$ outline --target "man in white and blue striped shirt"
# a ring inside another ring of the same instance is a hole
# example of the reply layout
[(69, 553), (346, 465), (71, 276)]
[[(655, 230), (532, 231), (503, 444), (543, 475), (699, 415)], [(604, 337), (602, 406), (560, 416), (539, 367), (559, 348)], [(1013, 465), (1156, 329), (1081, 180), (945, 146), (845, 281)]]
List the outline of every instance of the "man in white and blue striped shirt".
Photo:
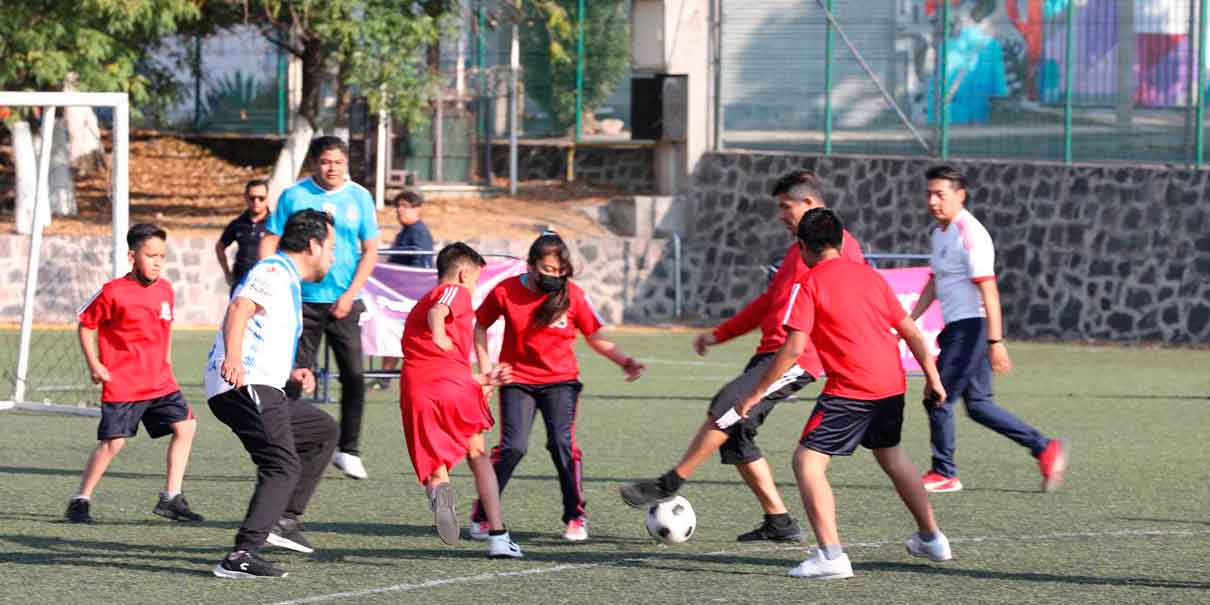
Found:
[(237, 534), (234, 549), (215, 566), (213, 574), (225, 578), (280, 577), (287, 574), (256, 555), (265, 543), (305, 553), (314, 552), (298, 521), (334, 452), (339, 431), (337, 424), (326, 412), (286, 395), (286, 382), (294, 380), (312, 388), (315, 380), (309, 368), (292, 369), (296, 348), (303, 325), (301, 283), (322, 281), (332, 263), (335, 240), (332, 216), (317, 210), (304, 210), (292, 215), (285, 225), (277, 253), (258, 262), (234, 292), (223, 323), (211, 349), (204, 378), (209, 406), (217, 418), (233, 430), (257, 466), (257, 484), (246, 516)]

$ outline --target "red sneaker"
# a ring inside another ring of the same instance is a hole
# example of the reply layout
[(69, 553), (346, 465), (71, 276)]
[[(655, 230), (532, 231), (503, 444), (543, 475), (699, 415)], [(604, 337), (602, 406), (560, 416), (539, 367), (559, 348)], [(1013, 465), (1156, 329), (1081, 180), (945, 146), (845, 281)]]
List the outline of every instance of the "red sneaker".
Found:
[(1048, 445), (1037, 457), (1042, 478), (1041, 490), (1045, 492), (1052, 492), (1058, 489), (1063, 482), (1068, 460), (1064, 439), (1052, 439)]
[(947, 477), (931, 470), (922, 477), (923, 484), (926, 491), (936, 493), (957, 492), (963, 489), (962, 485), (959, 479), (955, 477)]

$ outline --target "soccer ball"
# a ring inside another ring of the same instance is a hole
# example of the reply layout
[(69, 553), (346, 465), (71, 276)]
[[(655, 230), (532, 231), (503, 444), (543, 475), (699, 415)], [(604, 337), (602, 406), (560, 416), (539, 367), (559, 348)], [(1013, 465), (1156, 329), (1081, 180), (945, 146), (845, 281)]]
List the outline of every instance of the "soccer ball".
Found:
[(678, 495), (673, 499), (650, 506), (646, 516), (646, 528), (652, 537), (666, 544), (678, 544), (686, 542), (693, 535), (696, 525), (696, 515), (688, 500)]

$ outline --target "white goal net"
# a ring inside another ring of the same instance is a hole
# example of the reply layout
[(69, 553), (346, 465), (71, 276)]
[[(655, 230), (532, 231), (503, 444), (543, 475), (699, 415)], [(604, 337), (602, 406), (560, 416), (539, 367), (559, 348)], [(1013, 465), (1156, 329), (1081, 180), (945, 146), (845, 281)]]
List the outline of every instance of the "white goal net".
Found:
[[(0, 409), (21, 408), (54, 411), (72, 411), (99, 401), (100, 389), (90, 383), (90, 374), (80, 352), (74, 312), (106, 281), (128, 271), (125, 237), (129, 218), (129, 105), (126, 93), (46, 92), (0, 92), (0, 107), (24, 115), (29, 108), (39, 108), (42, 117), (33, 157), (22, 162), (19, 138), (25, 125), (10, 128), (12, 170), (20, 179), (14, 177), (12, 191), (1, 192), (17, 200), (30, 193), (18, 191), (21, 181), (27, 182), (31, 169), (36, 175), (31, 206), (14, 202), (13, 222), (0, 235), (0, 275), (8, 283), (0, 297)], [(104, 169), (109, 175), (108, 201), (112, 212), (111, 234), (103, 236), (44, 237), (44, 230), (51, 221), (51, 160), (56, 118), (62, 108), (79, 106), (112, 109), (112, 152)]]

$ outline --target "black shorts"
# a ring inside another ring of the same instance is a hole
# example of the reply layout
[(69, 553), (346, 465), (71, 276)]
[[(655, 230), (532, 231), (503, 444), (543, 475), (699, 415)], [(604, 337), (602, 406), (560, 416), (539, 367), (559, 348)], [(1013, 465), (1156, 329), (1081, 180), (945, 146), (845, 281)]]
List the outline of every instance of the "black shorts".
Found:
[(129, 402), (103, 402), (101, 420), (98, 426), (97, 437), (99, 441), (133, 437), (137, 434), (139, 422), (142, 422), (151, 438), (158, 438), (172, 433), (172, 424), (194, 418), (192, 410), (179, 390), (154, 399)]
[(879, 449), (897, 446), (900, 442), (903, 419), (904, 395), (898, 395), (874, 401), (848, 399), (829, 395), (821, 395), (803, 431), (800, 442), (803, 447), (829, 455), (851, 455), (859, 444), (868, 449)]
[[(766, 393), (764, 398), (750, 411), (748, 417), (724, 429), (728, 434), (728, 439), (720, 448), (721, 463), (731, 465), (746, 464), (760, 459), (763, 455), (755, 441), (759, 428), (776, 405), (815, 380), (812, 375), (793, 365)], [(708, 411), (709, 418), (713, 421), (719, 420), (753, 390), (773, 358), (774, 353), (759, 353), (750, 359), (743, 373), (723, 387), (711, 401)]]

